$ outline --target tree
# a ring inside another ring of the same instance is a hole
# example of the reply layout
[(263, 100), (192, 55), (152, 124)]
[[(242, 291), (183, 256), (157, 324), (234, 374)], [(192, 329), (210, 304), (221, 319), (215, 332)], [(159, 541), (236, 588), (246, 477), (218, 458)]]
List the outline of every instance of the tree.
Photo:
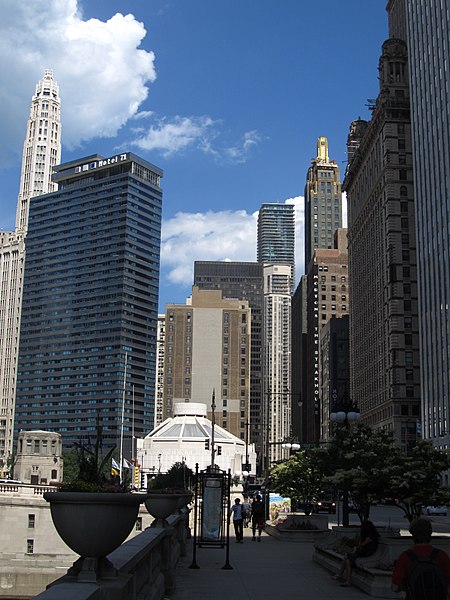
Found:
[(275, 490), (282, 495), (289, 498), (296, 504), (303, 503), (306, 514), (310, 514), (313, 501), (322, 493), (323, 484), (323, 480), (326, 473), (326, 455), (322, 449), (313, 449), (294, 453), (288, 461), (276, 465), (270, 472), (270, 481), (271, 489)]
[(337, 429), (328, 449), (329, 464), (334, 473), (325, 480), (351, 496), (361, 522), (369, 517), (371, 505), (381, 497), (385, 497), (390, 489), (390, 470), (391, 458), (396, 450), (395, 442), (391, 434), (382, 430), (376, 430), (362, 424), (356, 424), (349, 428)]
[(447, 452), (435, 449), (430, 441), (420, 440), (408, 455), (399, 451), (393, 456), (389, 470), (390, 494), (395, 505), (401, 508), (410, 522), (421, 515), (422, 506), (446, 504), (450, 501), (450, 489), (441, 485), (441, 479), (442, 473), (450, 468), (450, 458)]

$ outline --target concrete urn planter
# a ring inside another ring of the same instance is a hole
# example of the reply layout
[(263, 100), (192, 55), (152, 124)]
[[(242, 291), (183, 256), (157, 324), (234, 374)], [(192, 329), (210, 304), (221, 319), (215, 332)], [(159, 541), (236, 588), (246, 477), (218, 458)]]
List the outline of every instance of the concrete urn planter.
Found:
[(81, 557), (68, 572), (69, 575), (76, 575), (79, 581), (94, 581), (102, 577), (118, 575), (116, 571), (106, 556), (121, 545), (128, 536), (132, 529), (138, 516), (139, 506), (144, 499), (143, 495), (127, 493), (52, 492), (46, 492), (43, 496), (50, 505), (52, 520), (59, 535), (66, 544)]
[(151, 526), (154, 527), (168, 527), (167, 517), (174, 513), (179, 509), (188, 504), (192, 496), (191, 493), (184, 492), (180, 493), (150, 492), (145, 495), (145, 505), (148, 511), (155, 519)]

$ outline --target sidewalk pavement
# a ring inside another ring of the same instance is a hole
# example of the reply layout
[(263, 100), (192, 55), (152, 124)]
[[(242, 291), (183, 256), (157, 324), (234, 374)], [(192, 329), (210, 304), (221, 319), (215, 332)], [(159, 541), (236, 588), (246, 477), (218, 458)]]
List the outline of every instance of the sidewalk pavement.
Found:
[(277, 598), (284, 600), (360, 600), (369, 596), (355, 587), (340, 587), (339, 583), (331, 579), (331, 573), (312, 560), (313, 544), (309, 543), (282, 541), (263, 533), (261, 542), (252, 542), (250, 527), (244, 530), (244, 543), (236, 544), (234, 536), (230, 536), (230, 555), (229, 562), (233, 570), (222, 570), (226, 560), (226, 549), (197, 548), (196, 562), (200, 569), (189, 569), (192, 562), (192, 544), (189, 545), (187, 556), (181, 559), (176, 573), (177, 589), (171, 600), (273, 600)]

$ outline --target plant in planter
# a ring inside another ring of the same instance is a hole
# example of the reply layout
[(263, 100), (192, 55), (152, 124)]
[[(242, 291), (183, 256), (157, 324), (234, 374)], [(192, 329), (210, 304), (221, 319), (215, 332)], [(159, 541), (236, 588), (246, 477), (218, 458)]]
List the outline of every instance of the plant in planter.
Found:
[(63, 482), (58, 492), (45, 492), (44, 499), (50, 503), (52, 519), (59, 535), (68, 546), (80, 556), (69, 571), (68, 575), (76, 575), (79, 581), (94, 581), (105, 576), (117, 575), (117, 572), (106, 556), (122, 544), (129, 534), (136, 521), (140, 504), (143, 500), (143, 495), (128, 493), (128, 487), (115, 478), (107, 478), (105, 472), (114, 450), (110, 450), (103, 459), (101, 455), (101, 428), (97, 425), (97, 437), (94, 449), (77, 443), (78, 476), (70, 482)]
[(192, 498), (192, 493), (188, 487), (194, 476), (193, 472), (183, 463), (174, 463), (167, 473), (163, 474), (159, 473), (150, 483), (148, 487), (145, 499), (145, 504), (148, 511), (155, 519), (151, 527), (165, 527), (169, 526), (166, 520), (169, 515), (180, 509), (188, 504)]

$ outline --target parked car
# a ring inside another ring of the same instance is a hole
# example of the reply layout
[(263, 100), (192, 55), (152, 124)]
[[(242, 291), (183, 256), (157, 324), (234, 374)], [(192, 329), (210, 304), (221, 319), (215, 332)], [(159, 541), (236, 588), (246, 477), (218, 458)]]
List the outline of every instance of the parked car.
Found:
[(440, 515), (447, 516), (447, 507), (445, 506), (428, 506), (427, 505), (426, 510), (427, 515)]
[(321, 499), (314, 502), (312, 508), (312, 512), (316, 513), (323, 512), (327, 512), (330, 514), (335, 514), (336, 512), (336, 504), (334, 501)]

